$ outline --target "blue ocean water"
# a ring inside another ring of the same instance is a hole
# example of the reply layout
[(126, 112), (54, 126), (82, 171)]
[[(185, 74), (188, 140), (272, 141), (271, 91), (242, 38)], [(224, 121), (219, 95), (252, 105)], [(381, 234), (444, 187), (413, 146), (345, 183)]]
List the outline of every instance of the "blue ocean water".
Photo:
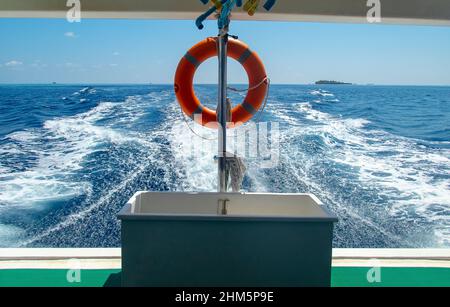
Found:
[[(26, 246), (31, 247), (105, 247), (120, 245), (120, 225), (115, 215), (134, 192), (140, 190), (177, 191), (212, 191), (216, 189), (215, 141), (202, 139), (192, 133), (182, 118), (171, 85), (7, 85), (0, 87), (0, 247)], [(293, 85), (272, 85), (267, 105), (260, 120), (279, 123), (279, 162), (270, 168), (256, 168), (249, 164), (243, 187), (245, 191), (275, 192), (313, 192), (340, 220), (335, 229), (334, 247), (450, 247), (450, 87)], [(211, 150), (197, 157), (188, 152), (186, 142), (210, 142)], [(213, 104), (216, 94), (215, 86), (203, 85), (196, 88), (202, 100)], [(241, 99), (239, 95), (232, 95), (233, 102)], [(200, 133), (215, 133), (204, 129)]]

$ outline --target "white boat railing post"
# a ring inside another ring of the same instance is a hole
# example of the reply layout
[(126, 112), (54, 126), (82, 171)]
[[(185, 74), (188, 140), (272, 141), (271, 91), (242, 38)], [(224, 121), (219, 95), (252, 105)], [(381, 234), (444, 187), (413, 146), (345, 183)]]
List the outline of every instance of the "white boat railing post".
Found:
[(227, 105), (226, 107), (227, 99), (227, 54), (228, 32), (228, 25), (219, 30), (218, 43), (218, 104), (217, 108), (218, 132), (218, 192), (227, 192), (226, 163), (226, 159), (227, 115)]

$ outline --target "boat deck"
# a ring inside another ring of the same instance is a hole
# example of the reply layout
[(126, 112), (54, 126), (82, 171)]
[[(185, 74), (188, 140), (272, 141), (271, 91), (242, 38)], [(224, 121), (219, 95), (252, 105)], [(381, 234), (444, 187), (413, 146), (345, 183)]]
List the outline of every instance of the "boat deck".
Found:
[[(381, 282), (369, 283), (366, 278), (367, 271), (371, 268), (359, 267), (332, 267), (332, 279), (331, 283), (332, 287), (374, 287), (372, 286), (385, 287), (407, 286), (416, 287), (450, 287), (450, 268), (433, 268), (411, 267), (393, 267), (381, 268)], [(67, 270), (61, 269), (7, 269), (5, 270), (0, 270), (0, 287), (14, 287), (16, 286), (33, 287), (111, 287), (120, 286), (120, 269), (103, 269), (81, 270), (80, 275), (80, 282), (69, 283), (66, 278)]]
[[(120, 249), (0, 249), (0, 287), (11, 286), (24, 286), (29, 287), (38, 286), (75, 287), (109, 287), (120, 286)], [(336, 287), (368, 287), (379, 286), (383, 287), (402, 286), (411, 286), (415, 287), (430, 286), (450, 287), (450, 249), (334, 249), (331, 286)], [(369, 282), (367, 276), (369, 271), (375, 268), (379, 273), (379, 281)], [(79, 282), (69, 282), (67, 275), (79, 268)]]

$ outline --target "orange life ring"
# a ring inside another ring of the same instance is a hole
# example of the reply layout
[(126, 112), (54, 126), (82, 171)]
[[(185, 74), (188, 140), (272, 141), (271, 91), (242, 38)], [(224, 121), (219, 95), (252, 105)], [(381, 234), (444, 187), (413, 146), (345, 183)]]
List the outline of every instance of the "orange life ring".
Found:
[[(217, 127), (217, 119), (216, 112), (202, 105), (194, 92), (193, 81), (196, 70), (203, 61), (217, 55), (217, 37), (210, 37), (192, 46), (180, 61), (176, 70), (174, 88), (178, 102), (179, 102), (184, 113), (202, 125), (210, 127)], [(239, 125), (247, 121), (256, 113), (263, 103), (267, 90), (268, 85), (267, 78), (264, 66), (261, 60), (257, 54), (249, 49), (247, 45), (240, 41), (235, 39), (229, 38), (227, 49), (227, 55), (236, 60), (243, 66), (248, 76), (249, 85), (249, 89), (245, 98), (242, 103), (232, 108), (231, 113), (231, 127)], [(198, 114), (203, 116), (194, 116)]]

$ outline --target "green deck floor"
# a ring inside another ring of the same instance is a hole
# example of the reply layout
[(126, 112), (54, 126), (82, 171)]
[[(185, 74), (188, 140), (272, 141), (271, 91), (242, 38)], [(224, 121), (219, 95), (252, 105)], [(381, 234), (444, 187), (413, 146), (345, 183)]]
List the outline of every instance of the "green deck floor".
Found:
[[(332, 270), (332, 287), (351, 286), (442, 286), (450, 287), (450, 268), (419, 268), (391, 267), (381, 268), (381, 282), (377, 283), (368, 283), (366, 276), (369, 268), (361, 267), (334, 267)], [(0, 287), (9, 286), (58, 286), (56, 287), (79, 286), (99, 287), (106, 286), (116, 286), (120, 285), (120, 269), (98, 270), (82, 270), (80, 274), (80, 282), (69, 283), (66, 278), (67, 270), (59, 269), (5, 269), (0, 271)]]

